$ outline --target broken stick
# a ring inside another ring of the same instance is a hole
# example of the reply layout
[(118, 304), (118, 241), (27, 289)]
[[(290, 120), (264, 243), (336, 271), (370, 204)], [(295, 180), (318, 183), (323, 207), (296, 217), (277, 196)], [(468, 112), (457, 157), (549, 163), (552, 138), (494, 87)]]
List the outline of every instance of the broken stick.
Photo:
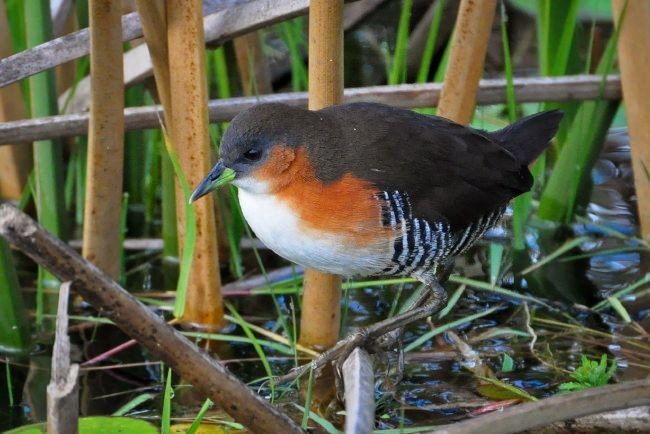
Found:
[(254, 393), (222, 365), (208, 355), (164, 321), (95, 266), (87, 261), (63, 242), (52, 235), (27, 215), (11, 205), (3, 203), (0, 207), (0, 235), (21, 251), (46, 268), (62, 281), (72, 281), (72, 288), (94, 307), (151, 352), (170, 366), (176, 372), (221, 407), (237, 421), (256, 433), (302, 433), (301, 428), (285, 414)]
[(47, 434), (77, 434), (78, 430), (79, 399), (78, 394), (78, 382), (79, 364), (70, 364), (70, 340), (68, 334), (68, 304), (71, 282), (65, 282), (60, 286), (58, 305), (54, 346), (53, 350), (51, 380), (47, 387)]

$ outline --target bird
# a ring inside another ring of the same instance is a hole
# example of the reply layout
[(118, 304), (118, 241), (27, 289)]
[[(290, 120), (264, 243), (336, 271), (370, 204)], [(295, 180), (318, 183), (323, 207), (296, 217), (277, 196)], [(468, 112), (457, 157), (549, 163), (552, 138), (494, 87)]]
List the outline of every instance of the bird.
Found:
[(262, 103), (242, 111), (232, 120), (221, 141), (218, 161), (192, 193), (190, 203), (230, 182), (238, 188), (238, 198), (244, 217), (258, 238), (274, 252), (292, 262), (324, 272), (348, 277), (367, 276), (410, 276), (428, 285), (437, 296), (425, 313), (439, 307), (444, 297), (435, 273), (473, 245), (487, 230), (497, 224), (511, 199), (531, 190), (533, 179), (528, 167), (547, 147), (555, 134), (563, 115), (559, 110), (546, 111), (526, 117), (498, 131), (490, 132), (465, 126), (444, 118), (377, 103), (351, 103), (332, 106), (316, 111), (279, 103)]

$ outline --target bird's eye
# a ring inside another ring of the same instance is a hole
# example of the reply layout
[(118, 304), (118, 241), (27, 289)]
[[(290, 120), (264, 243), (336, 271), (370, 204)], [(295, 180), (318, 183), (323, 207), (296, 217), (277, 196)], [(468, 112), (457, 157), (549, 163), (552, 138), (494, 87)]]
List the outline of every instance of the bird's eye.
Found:
[(243, 155), (244, 158), (249, 161), (258, 161), (261, 157), (262, 153), (257, 150), (251, 149), (246, 152)]

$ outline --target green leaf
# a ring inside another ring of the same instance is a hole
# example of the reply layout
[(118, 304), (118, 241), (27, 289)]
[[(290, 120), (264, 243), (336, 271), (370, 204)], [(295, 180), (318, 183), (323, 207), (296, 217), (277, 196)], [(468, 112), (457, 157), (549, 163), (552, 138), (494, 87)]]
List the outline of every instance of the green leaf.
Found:
[(501, 371), (505, 373), (512, 372), (514, 367), (514, 362), (512, 358), (506, 353), (503, 353), (503, 359), (502, 364)]
[(201, 425), (201, 422), (204, 416), (207, 411), (213, 404), (210, 399), (206, 399), (204, 403), (199, 411), (196, 416), (195, 419), (189, 427), (186, 432), (186, 434), (196, 434), (198, 429)]
[(490, 283), (492, 287), (496, 286), (497, 281), (500, 273), (504, 250), (504, 246), (500, 244), (496, 243), (490, 243), (489, 246), (490, 268)]
[(623, 320), (626, 324), (627, 323), (633, 322), (629, 314), (619, 299), (610, 296), (610, 297), (606, 298), (612, 307)]
[[(309, 418), (321, 426), (327, 433), (332, 434), (340, 434), (340, 431), (336, 429), (336, 428), (331, 422), (312, 411), (308, 411)], [(306, 411), (304, 407), (294, 403), (295, 407), (304, 412)]]
[(163, 406), (161, 418), (161, 434), (170, 434), (171, 406), (171, 401), (173, 393), (172, 382), (172, 370), (168, 369), (167, 377), (165, 385), (163, 400)]
[(526, 401), (537, 401), (537, 399), (522, 389), (504, 382), (495, 378), (492, 378), (477, 376), (482, 380), (489, 384), (485, 384), (479, 385), (478, 390), (481, 395), (493, 399), (499, 400), (520, 399)]
[(584, 354), (581, 358), (581, 364), (570, 376), (576, 381), (563, 383), (559, 385), (559, 390), (564, 391), (571, 391), (580, 390), (607, 385), (618, 367), (614, 359), (611, 365), (608, 369), (607, 362), (607, 355), (603, 354), (599, 361), (595, 361), (589, 360)]
[(125, 404), (113, 413), (113, 416), (122, 416), (126, 414), (145, 402), (153, 399), (156, 395), (149, 393), (144, 393), (137, 396)]
[[(150, 434), (158, 434), (158, 429), (150, 423), (143, 420), (125, 417), (92, 416), (94, 417), (84, 417), (79, 419), (79, 434), (123, 434), (127, 433)], [(24, 426), (7, 431), (4, 434), (43, 434), (46, 429), (46, 423), (39, 423)]]

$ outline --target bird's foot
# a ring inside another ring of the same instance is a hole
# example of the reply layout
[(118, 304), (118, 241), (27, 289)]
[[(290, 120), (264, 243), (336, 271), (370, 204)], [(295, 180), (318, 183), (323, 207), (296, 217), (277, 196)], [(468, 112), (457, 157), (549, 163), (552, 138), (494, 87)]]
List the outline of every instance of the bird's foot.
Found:
[[(414, 303), (411, 309), (395, 316), (378, 322), (370, 326), (358, 329), (341, 340), (333, 347), (315, 358), (312, 362), (294, 369), (287, 374), (276, 379), (278, 385), (295, 379), (305, 374), (311, 369), (317, 369), (327, 364), (337, 362), (342, 363), (356, 347), (364, 347), (370, 352), (385, 351), (398, 341), (395, 337), (399, 337), (403, 328), (409, 324), (432, 315), (442, 309), (446, 303), (447, 297), (445, 290), (435, 279), (420, 279), (426, 284), (430, 290), (426, 293), (427, 297), (422, 297)], [(403, 365), (403, 354), (398, 354), (398, 364)], [(415, 307), (424, 300), (428, 300), (422, 305)]]

